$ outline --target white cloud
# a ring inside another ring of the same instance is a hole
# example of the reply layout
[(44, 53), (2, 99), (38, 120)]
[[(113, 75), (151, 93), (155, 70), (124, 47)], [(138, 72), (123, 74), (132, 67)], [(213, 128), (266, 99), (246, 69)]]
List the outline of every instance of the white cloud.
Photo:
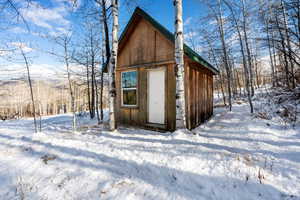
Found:
[(271, 70), (270, 58), (269, 55), (268, 55), (261, 57), (259, 60), (264, 72), (270, 72)]
[(188, 17), (184, 22), (184, 26), (187, 26), (191, 24), (189, 23), (191, 23), (193, 18), (192, 17)]
[(56, 28), (55, 30), (53, 29), (52, 31), (48, 32), (49, 35), (55, 37), (61, 36), (64, 35), (68, 35), (72, 33), (73, 32), (64, 28)]
[(80, 0), (52, 0), (53, 4), (57, 4), (61, 6), (66, 6), (64, 7), (70, 11), (74, 11), (78, 9), (82, 4), (82, 1)]
[(16, 27), (12, 28), (8, 31), (19, 34), (20, 33), (26, 33), (28, 32), (24, 29), (20, 27)]
[[(30, 67), (30, 73), (33, 79), (40, 79), (47, 78), (52, 79), (59, 78), (57, 74), (63, 74), (63, 67), (65, 66), (59, 66), (48, 64), (32, 64), (28, 67)], [(8, 66), (1, 69), (2, 71), (0, 74), (0, 80), (7, 79), (7, 78), (12, 79), (16, 79), (27, 76), (27, 73), (26, 68), (24, 64), (12, 64)]]
[(57, 32), (61, 34), (66, 34), (70, 32), (71, 31), (69, 31), (65, 28), (59, 27), (55, 29), (57, 30)]
[(239, 43), (239, 38), (238, 33), (235, 32), (226, 40), (233, 45), (238, 45)]
[(20, 11), (26, 20), (40, 27), (49, 29), (53, 29), (53, 26), (60, 26), (65, 27), (69, 26), (70, 22), (64, 17), (68, 14), (68, 12), (65, 7), (61, 5), (57, 7), (51, 8), (44, 8), (39, 4), (35, 2), (32, 2), (28, 8), (22, 8)]
[(26, 43), (18, 42), (11, 42), (10, 44), (14, 47), (16, 47), (22, 49), (24, 53), (28, 53), (33, 51), (33, 49), (29, 47), (28, 46)]
[(184, 34), (184, 39), (188, 40), (191, 39), (192, 39), (198, 36), (198, 33), (195, 31), (190, 31)]
[(54, 65), (46, 64), (34, 64), (30, 66), (31, 72), (32, 74), (36, 76), (40, 75), (45, 77), (50, 76), (51, 76), (55, 77), (57, 74), (62, 72), (62, 66), (59, 67)]
[(12, 52), (0, 49), (0, 58), (2, 56), (6, 56), (10, 54)]
[(211, 19), (213, 20), (208, 21), (208, 24), (211, 25), (217, 25), (218, 23), (216, 19), (214, 18)]

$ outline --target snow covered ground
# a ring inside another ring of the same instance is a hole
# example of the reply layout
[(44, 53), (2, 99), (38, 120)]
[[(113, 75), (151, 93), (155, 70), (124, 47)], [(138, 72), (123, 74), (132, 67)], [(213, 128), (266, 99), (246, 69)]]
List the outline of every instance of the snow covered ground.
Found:
[(92, 121), (87, 125), (87, 119), (82, 119), (80, 133), (71, 134), (71, 115), (61, 115), (48, 117), (43, 120), (43, 133), (33, 134), (32, 119), (0, 122), (0, 200), (13, 199), (47, 199), (51, 200), (70, 199), (118, 199), (122, 200), (131, 199), (194, 199), (198, 200), (207, 199), (234, 199), (296, 200), (300, 200), (300, 129), (297, 123), (294, 128), (276, 120), (261, 119), (249, 114), (249, 109), (247, 105), (239, 102), (235, 104), (231, 113), (223, 107), (215, 109), (215, 116), (205, 124), (199, 127), (188, 134), (178, 131), (174, 133), (163, 133), (123, 127), (114, 132), (103, 131), (102, 127), (94, 126)]

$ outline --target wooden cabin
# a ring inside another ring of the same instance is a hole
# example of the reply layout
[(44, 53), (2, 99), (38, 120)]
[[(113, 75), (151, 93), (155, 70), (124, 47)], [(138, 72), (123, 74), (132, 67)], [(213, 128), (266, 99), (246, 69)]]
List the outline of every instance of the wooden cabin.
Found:
[[(173, 131), (176, 127), (176, 84), (174, 68), (175, 64), (174, 55), (174, 35), (165, 28), (144, 11), (140, 8), (136, 8), (129, 22), (121, 35), (119, 40), (118, 59), (116, 71), (116, 86), (117, 90), (116, 111), (117, 123), (143, 127)], [(185, 44), (184, 46), (185, 78), (185, 91), (187, 117), (186, 118), (188, 129), (194, 128), (209, 118), (213, 113), (213, 75), (217, 74), (218, 70), (211, 65)]]

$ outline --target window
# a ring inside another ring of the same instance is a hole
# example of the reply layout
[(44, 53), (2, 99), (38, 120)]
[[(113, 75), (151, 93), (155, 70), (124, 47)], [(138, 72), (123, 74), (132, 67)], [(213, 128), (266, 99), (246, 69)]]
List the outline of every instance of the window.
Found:
[(137, 71), (129, 71), (127, 72), (122, 72), (121, 77), (122, 75), (122, 105), (125, 106), (136, 106), (137, 104)]

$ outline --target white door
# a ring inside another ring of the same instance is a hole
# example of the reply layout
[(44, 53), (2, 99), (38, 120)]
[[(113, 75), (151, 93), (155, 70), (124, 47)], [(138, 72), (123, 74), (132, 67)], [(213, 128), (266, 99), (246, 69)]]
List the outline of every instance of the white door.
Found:
[(165, 71), (164, 69), (160, 69), (158, 70), (152, 70), (148, 71), (148, 122), (151, 123), (161, 124), (165, 124)]

